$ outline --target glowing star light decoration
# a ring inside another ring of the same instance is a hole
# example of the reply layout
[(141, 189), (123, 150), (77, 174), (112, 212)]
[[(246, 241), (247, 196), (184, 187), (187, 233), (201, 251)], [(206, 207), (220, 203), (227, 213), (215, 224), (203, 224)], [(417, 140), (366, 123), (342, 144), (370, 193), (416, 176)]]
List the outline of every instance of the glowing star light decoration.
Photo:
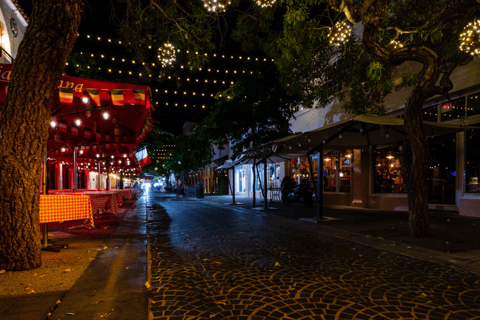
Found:
[(480, 53), (480, 19), (470, 23), (465, 27), (460, 35), (460, 50), (471, 54), (472, 55)]
[(172, 65), (176, 58), (175, 52), (175, 48), (172, 44), (168, 43), (165, 43), (164, 46), (159, 48), (158, 58), (162, 64), (162, 67), (167, 67)]
[(231, 1), (229, 0), (203, 0), (205, 8), (210, 12), (217, 13), (221, 13), (226, 11), (226, 7), (231, 4)]
[(277, 1), (275, 0), (256, 0), (256, 4), (261, 7), (263, 8), (268, 7), (274, 6), (272, 5)]
[(393, 48), (394, 49), (398, 49), (403, 47), (403, 44), (395, 40), (392, 40), (390, 43), (391, 46), (392, 44)]
[(348, 42), (348, 37), (351, 33), (351, 28), (345, 21), (337, 22), (333, 28), (330, 28), (330, 32), (328, 36), (330, 44), (335, 46), (339, 46), (346, 42)]

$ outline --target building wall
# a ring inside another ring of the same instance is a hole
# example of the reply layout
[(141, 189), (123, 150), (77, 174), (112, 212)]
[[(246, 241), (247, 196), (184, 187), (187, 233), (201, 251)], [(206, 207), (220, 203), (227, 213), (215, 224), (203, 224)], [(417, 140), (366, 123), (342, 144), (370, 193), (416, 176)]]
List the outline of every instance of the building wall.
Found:
[[(23, 37), (26, 31), (28, 25), (25, 19), (22, 14), (11, 0), (0, 0), (0, 21), (4, 27), (2, 38), (1, 36), (2, 47), (14, 58), (16, 57), (18, 52), (18, 48)], [(11, 22), (12, 18), (14, 20), (16, 25), (17, 30), (17, 34), (15, 37), (11, 28)]]
[[(373, 149), (367, 150), (354, 150), (353, 170), (350, 193), (342, 193), (326, 192), (324, 199), (325, 205), (342, 205), (389, 210), (408, 210), (407, 194), (382, 194), (373, 192)], [(456, 176), (455, 205), (431, 204), (430, 208), (443, 209), (458, 209), (461, 215), (480, 216), (480, 194), (465, 194), (465, 151), (465, 131), (456, 134)], [(351, 117), (354, 115), (346, 115), (343, 110), (343, 103), (338, 101), (323, 108), (302, 108), (294, 114), (295, 118), (290, 121), (292, 132), (304, 132), (316, 129)], [(451, 79), (455, 87), (450, 91), (449, 96), (451, 100), (480, 91), (480, 59), (475, 58), (468, 64), (457, 68), (452, 74)], [(404, 88), (386, 97), (385, 102), (387, 113), (392, 115), (401, 114), (412, 88)], [(402, 65), (397, 71), (398, 76), (408, 70), (419, 70), (422, 65), (412, 63)], [(479, 126), (480, 120), (480, 114), (465, 119), (465, 124)], [(448, 101), (444, 96), (436, 96), (426, 101), (426, 105)], [(449, 123), (461, 123), (461, 119), (449, 121)]]

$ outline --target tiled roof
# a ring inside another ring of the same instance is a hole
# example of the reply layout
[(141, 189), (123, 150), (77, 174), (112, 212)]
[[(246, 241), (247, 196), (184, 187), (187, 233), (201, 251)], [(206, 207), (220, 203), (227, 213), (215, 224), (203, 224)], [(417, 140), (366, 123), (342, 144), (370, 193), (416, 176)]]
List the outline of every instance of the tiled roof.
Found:
[(23, 10), (19, 4), (17, 0), (11, 0), (15, 5), (20, 13), (21, 13), (23, 17), (27, 22), (28, 23), (30, 22), (28, 17), (26, 13)]

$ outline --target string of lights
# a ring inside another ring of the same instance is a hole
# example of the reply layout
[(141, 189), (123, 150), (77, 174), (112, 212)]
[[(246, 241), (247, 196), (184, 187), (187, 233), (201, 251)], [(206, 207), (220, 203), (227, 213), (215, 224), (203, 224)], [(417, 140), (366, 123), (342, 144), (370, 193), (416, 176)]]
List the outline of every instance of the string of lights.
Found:
[[(125, 63), (137, 64), (137, 61), (123, 58), (119, 58), (102, 54), (84, 53), (91, 56), (92, 57), (98, 57), (102, 59), (105, 59), (110, 60), (114, 62), (121, 62)], [(198, 68), (195, 72), (201, 71), (206, 72), (228, 73), (231, 73), (236, 74), (241, 72), (245, 73), (245, 70), (234, 70), (224, 69), (220, 71), (220, 69), (204, 68)], [(155, 67), (157, 63), (148, 63), (149, 66)], [(185, 69), (185, 65), (180, 65), (180, 69)], [(142, 61), (142, 65), (145, 66), (148, 64)], [(69, 64), (67, 61), (66, 65), (68, 66)], [(80, 52), (80, 54), (85, 54), (82, 52)], [(189, 69), (193, 71), (192, 67)], [(81, 66), (78, 63), (77, 66)], [(122, 70), (120, 71), (124, 71), (126, 70)], [(90, 66), (87, 67), (90, 68)], [(115, 69), (118, 70), (120, 69)]]
[(330, 32), (328, 36), (330, 44), (334, 45), (335, 46), (339, 46), (346, 42), (348, 42), (348, 37), (350, 36), (351, 32), (351, 28), (347, 23), (346, 21), (338, 21), (333, 28), (330, 28)]
[[(269, 61), (273, 62), (274, 60), (275, 59), (263, 58), (253, 57), (247, 56), (225, 55), (214, 53), (205, 53), (195, 52), (196, 55), (203, 55), (207, 57), (219, 58), (226, 59), (231, 58), (229, 59), (246, 60), (262, 61), (266, 62)], [(92, 36), (88, 34), (85, 34), (86, 38), (91, 40), (96, 39), (98, 40), (96, 41), (105, 41), (109, 43), (122, 45), (124, 43), (120, 40), (113, 40), (109, 38), (103, 38), (99, 36)], [(158, 50), (159, 49), (152, 46), (148, 46), (148, 49), (154, 50)], [(178, 53), (182, 51), (179, 49), (176, 49), (177, 54)], [(188, 55), (191, 52), (188, 50), (185, 51)]]
[(460, 45), (459, 49), (472, 55), (480, 54), (480, 19), (475, 21), (471, 22), (466, 26), (464, 27), (463, 32), (459, 35)]

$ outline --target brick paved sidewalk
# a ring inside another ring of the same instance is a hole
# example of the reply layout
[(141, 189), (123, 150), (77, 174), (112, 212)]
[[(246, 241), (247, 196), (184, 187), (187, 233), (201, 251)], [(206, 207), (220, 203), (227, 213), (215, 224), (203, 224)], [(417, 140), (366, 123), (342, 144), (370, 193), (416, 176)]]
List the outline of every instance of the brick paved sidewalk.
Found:
[[(427, 238), (417, 238), (410, 236), (408, 224), (408, 212), (392, 211), (333, 206), (324, 206), (324, 217), (330, 217), (334, 219), (315, 224), (317, 213), (316, 202), (308, 209), (304, 205), (295, 203), (287, 206), (279, 203), (268, 203), (268, 207), (277, 209), (265, 212), (270, 215), (298, 220), (310, 225), (320, 227), (331, 235), (361, 243), (432, 262), (447, 264), (480, 274), (480, 223), (480, 219), (469, 217), (460, 217), (456, 211), (430, 210), (430, 218), (431, 235)], [(232, 196), (207, 195), (202, 199), (180, 196), (185, 201), (206, 201), (220, 205), (228, 205), (232, 203)], [(236, 202), (241, 204), (234, 207), (252, 209), (252, 198), (236, 197)], [(263, 200), (256, 198), (256, 207), (264, 207)]]

